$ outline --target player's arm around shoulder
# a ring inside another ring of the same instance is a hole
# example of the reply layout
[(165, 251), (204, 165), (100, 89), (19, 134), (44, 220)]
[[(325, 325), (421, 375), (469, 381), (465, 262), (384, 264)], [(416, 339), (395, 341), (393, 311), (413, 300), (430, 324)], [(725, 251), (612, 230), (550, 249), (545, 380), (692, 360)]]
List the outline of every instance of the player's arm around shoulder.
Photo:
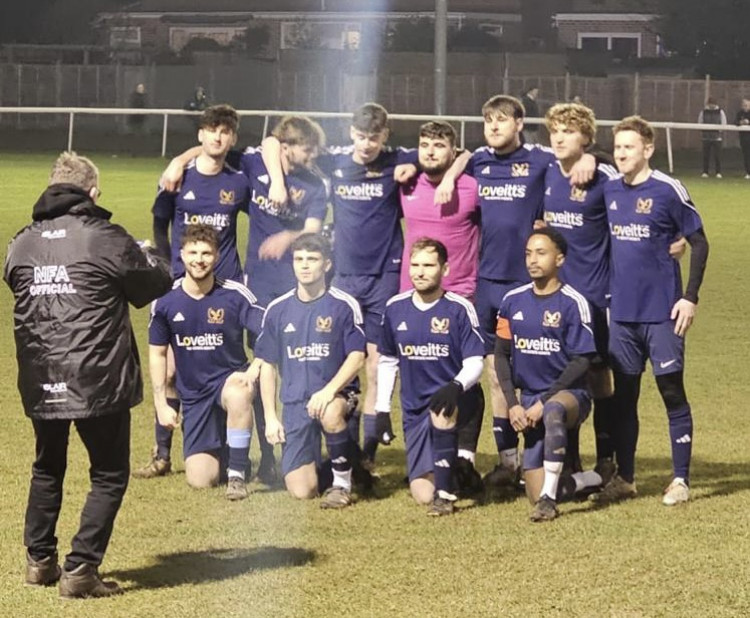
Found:
[(436, 189), (434, 202), (436, 205), (447, 204), (452, 200), (454, 191), (459, 178), (462, 176), (472, 156), (471, 152), (465, 150), (458, 154)]
[(262, 141), (261, 148), (261, 154), (263, 162), (268, 172), (270, 181), (268, 193), (268, 198), (272, 205), (278, 208), (283, 207), (287, 202), (288, 198), (288, 194), (285, 182), (285, 178), (281, 161), (281, 142), (274, 136), (268, 136)]

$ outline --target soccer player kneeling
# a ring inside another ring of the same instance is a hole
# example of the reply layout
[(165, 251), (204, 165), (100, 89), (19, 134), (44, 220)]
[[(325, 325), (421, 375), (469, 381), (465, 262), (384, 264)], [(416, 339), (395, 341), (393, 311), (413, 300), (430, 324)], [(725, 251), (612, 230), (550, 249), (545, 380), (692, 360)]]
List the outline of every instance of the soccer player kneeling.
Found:
[[(219, 483), (223, 464), (228, 463), (227, 500), (241, 500), (248, 496), (245, 479), (253, 417), (252, 402), (261, 362), (255, 360), (249, 367), (242, 336), (246, 329), (253, 338), (259, 333), (263, 312), (248, 289), (240, 283), (215, 277), (214, 268), (219, 259), (219, 237), (213, 226), (200, 224), (188, 226), (182, 238), (181, 257), (185, 267), (185, 277), (177, 280), (172, 290), (153, 303), (149, 328), (149, 360), (154, 400), (159, 424), (171, 430), (179, 423), (179, 414), (167, 402), (166, 393), (168, 345), (173, 348), (177, 373), (177, 388), (183, 411), (183, 448), (187, 483), (197, 488), (214, 486)], [(226, 450), (228, 444), (228, 462), (224, 462)]]
[[(297, 286), (269, 304), (255, 351), (256, 357), (262, 359), (260, 383), (266, 423), (266, 436), (271, 444), (284, 443), (281, 466), (286, 486), (292, 496), (303, 499), (316, 497), (319, 485), (316, 464), (320, 463), (320, 432), (324, 433), (333, 471), (333, 484), (324, 492), (321, 508), (342, 508), (351, 504), (352, 466), (355, 444), (347, 429), (346, 420), (356, 404), (353, 395), (358, 392), (357, 375), (364, 362), (365, 340), (360, 309), (353, 297), (334, 287), (327, 288), (325, 276), (331, 267), (331, 250), (327, 240), (316, 234), (303, 234), (291, 244), (292, 260)], [(276, 415), (276, 394), (277, 372), (281, 377), (280, 399), (283, 406), (283, 426)]]
[[(558, 278), (558, 272), (565, 259), (567, 244), (563, 236), (554, 229), (545, 228), (535, 232), (529, 237), (526, 247), (526, 266), (532, 282), (509, 291), (502, 300), (498, 312), (495, 354), (495, 366), (499, 383), (508, 404), (511, 424), (515, 431), (524, 433), (523, 465), (527, 496), (534, 505), (530, 518), (535, 522), (551, 520), (559, 516), (555, 500), (567, 448), (567, 429), (580, 425), (590, 413), (591, 401), (585, 386), (586, 373), (596, 352), (589, 304), (581, 294)], [(516, 395), (515, 388), (520, 389), (520, 403)]]
[(478, 320), (472, 304), (463, 297), (443, 289), (442, 280), (448, 271), (447, 250), (441, 242), (430, 238), (421, 238), (411, 246), (409, 272), (414, 289), (395, 296), (388, 301), (384, 317), (378, 374), (378, 389), (376, 401), (378, 436), (383, 443), (389, 443), (392, 434), (389, 411), (397, 370), (401, 372), (401, 403), (409, 482), (412, 496), (419, 504), (431, 504), (428, 514), (434, 517), (453, 513), (456, 498), (453, 474), (458, 452), (458, 428), (464, 426), (480, 413), (484, 400), (477, 384), (483, 369), (484, 342), (479, 332)]

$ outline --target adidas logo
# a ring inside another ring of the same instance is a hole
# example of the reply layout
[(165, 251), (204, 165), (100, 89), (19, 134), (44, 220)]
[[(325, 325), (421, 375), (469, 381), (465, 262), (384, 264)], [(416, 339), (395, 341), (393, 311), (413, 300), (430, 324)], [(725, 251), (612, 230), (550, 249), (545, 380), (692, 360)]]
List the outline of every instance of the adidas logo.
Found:
[(173, 318), (172, 322), (180, 322), (185, 321), (185, 318), (181, 312), (178, 312)]
[(293, 324), (292, 323), (288, 323), (286, 327), (283, 330), (284, 333), (289, 333), (296, 332), (296, 330)]
[(442, 459), (435, 462), (434, 463), (434, 467), (450, 468), (450, 464), (446, 459)]
[(408, 329), (407, 325), (404, 320), (398, 325), (397, 330), (398, 331), (407, 331)]
[(560, 447), (558, 448), (553, 450), (553, 453), (559, 455), (564, 455), (566, 452), (566, 448), (564, 447)]
[(332, 464), (344, 464), (348, 463), (348, 461), (347, 457), (343, 456), (330, 460)]
[(488, 165), (481, 170), (481, 174), (486, 175), (490, 174), (490, 166)]
[(516, 312), (512, 317), (513, 320), (522, 321), (525, 319), (521, 310), (520, 310)]
[(257, 177), (258, 181), (259, 181), (264, 184), (269, 184), (269, 178), (268, 174), (264, 174), (262, 175)]
[(616, 201), (614, 201), (609, 205), (609, 209), (612, 210), (617, 210), (617, 206)]
[(492, 430), (495, 432), (503, 433), (503, 431), (502, 427), (498, 426), (493, 426)]
[(343, 171), (340, 169), (336, 169), (333, 173), (334, 176), (338, 178), (343, 178)]
[(692, 442), (691, 438), (689, 434), (686, 434), (681, 437), (675, 440), (675, 443), (680, 444), (688, 444)]
[(545, 192), (545, 196), (551, 196), (551, 187), (548, 187)]
[(183, 199), (192, 201), (196, 200), (196, 196), (192, 190), (189, 190), (184, 196), (183, 194)]

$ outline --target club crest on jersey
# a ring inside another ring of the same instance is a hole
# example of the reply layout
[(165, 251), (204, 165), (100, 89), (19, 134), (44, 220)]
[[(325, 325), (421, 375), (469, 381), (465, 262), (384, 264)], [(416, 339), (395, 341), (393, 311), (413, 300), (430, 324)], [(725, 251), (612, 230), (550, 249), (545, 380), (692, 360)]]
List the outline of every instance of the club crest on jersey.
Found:
[(576, 202), (582, 203), (586, 200), (587, 191), (578, 187), (572, 186), (570, 194), (570, 200)]
[(220, 190), (219, 195), (221, 205), (233, 205), (235, 202), (235, 192), (232, 190), (227, 191), (225, 190)]
[(556, 328), (560, 326), (561, 318), (561, 312), (552, 312), (545, 310), (543, 317), (543, 326)]
[(224, 308), (214, 309), (209, 307), (207, 311), (207, 320), (209, 324), (224, 324), (224, 317), (225, 313)]
[(512, 177), (529, 177), (529, 163), (513, 163), (511, 169), (511, 173)]
[(648, 198), (644, 199), (638, 198), (636, 204), (636, 208), (635, 210), (636, 214), (651, 214), (653, 203), (653, 198)]
[(316, 332), (325, 333), (330, 333), (332, 329), (332, 316), (325, 317), (321, 316), (317, 316), (316, 321)]
[(449, 318), (442, 319), (437, 317), (432, 317), (430, 325), (430, 332), (434, 334), (449, 334)]
[(299, 205), (305, 197), (306, 193), (304, 189), (291, 187), (288, 192), (290, 198), (293, 203)]

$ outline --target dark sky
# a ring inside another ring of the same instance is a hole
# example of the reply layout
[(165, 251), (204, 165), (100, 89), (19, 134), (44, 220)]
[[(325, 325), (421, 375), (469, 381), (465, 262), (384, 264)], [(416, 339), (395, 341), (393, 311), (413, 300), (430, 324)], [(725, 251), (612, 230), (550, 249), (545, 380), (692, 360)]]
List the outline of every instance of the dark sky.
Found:
[(97, 12), (109, 10), (132, 3), (132, 0), (1, 0), (0, 5), (0, 43), (80, 43), (92, 41), (92, 34), (90, 24)]

